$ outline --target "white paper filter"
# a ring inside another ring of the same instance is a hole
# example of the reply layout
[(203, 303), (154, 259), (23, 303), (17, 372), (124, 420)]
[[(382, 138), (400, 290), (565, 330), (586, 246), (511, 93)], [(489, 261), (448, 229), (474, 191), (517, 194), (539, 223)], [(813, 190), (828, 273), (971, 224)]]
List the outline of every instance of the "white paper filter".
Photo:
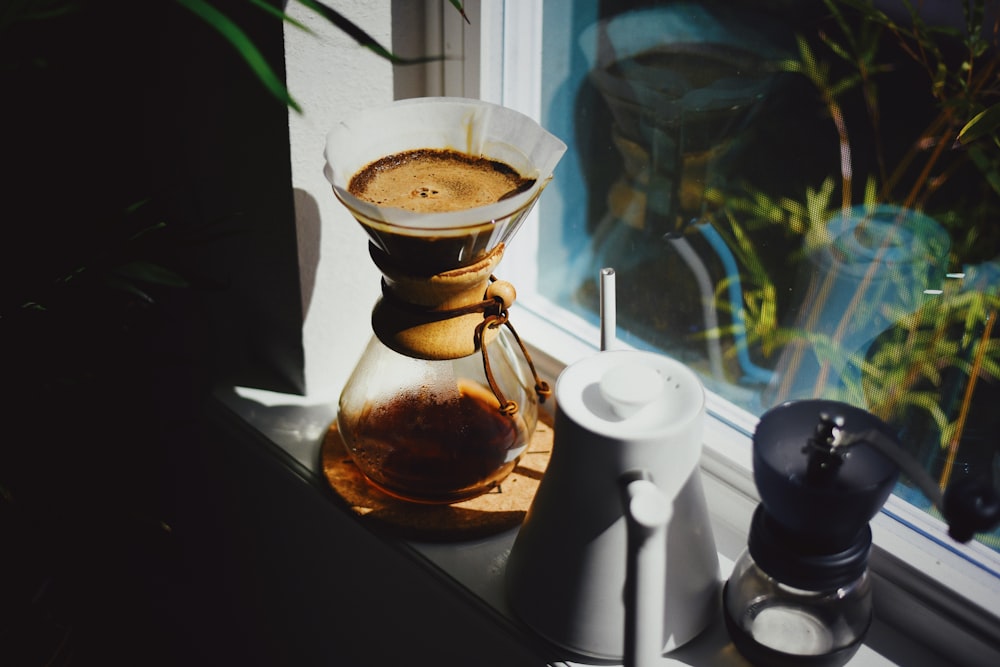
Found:
[[(503, 218), (529, 204), (552, 177), (553, 170), (566, 149), (566, 145), (525, 115), (501, 106), (476, 100), (460, 98), (434, 97), (403, 100), (384, 106), (368, 109), (339, 123), (328, 135), (325, 153), (326, 163), (324, 172), (339, 198), (350, 208), (368, 218), (411, 228), (440, 230), (465, 227)], [(495, 204), (454, 212), (428, 214), (387, 207), (378, 207), (354, 197), (347, 190), (349, 179), (367, 165), (387, 155), (422, 148), (448, 149), (502, 161), (516, 169), (523, 177), (536, 179), (534, 186), (525, 192)]]

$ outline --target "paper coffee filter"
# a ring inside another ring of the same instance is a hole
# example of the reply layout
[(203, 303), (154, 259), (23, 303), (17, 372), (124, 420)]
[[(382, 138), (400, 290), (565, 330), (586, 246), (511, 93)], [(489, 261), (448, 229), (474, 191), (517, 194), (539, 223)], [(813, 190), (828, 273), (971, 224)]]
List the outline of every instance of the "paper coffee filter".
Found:
[[(368, 109), (339, 123), (327, 136), (325, 174), (339, 198), (353, 211), (371, 220), (416, 229), (442, 230), (464, 228), (500, 220), (530, 205), (551, 178), (556, 165), (566, 150), (564, 143), (546, 131), (528, 116), (501, 106), (477, 100), (460, 98), (432, 97), (401, 100), (382, 107)], [(379, 207), (350, 195), (348, 184), (353, 175), (372, 162), (390, 154), (422, 148), (447, 149), (503, 161), (513, 167), (524, 177), (537, 179), (534, 186), (526, 191), (496, 204), (447, 213), (419, 213), (391, 207)]]

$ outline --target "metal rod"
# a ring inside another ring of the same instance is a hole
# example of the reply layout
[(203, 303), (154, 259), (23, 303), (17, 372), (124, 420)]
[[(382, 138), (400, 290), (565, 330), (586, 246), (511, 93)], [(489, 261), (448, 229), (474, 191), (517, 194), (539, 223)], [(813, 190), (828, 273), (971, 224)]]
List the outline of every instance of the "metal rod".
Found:
[(616, 341), (616, 306), (615, 273), (614, 268), (603, 268), (600, 272), (600, 350), (604, 351), (614, 348)]

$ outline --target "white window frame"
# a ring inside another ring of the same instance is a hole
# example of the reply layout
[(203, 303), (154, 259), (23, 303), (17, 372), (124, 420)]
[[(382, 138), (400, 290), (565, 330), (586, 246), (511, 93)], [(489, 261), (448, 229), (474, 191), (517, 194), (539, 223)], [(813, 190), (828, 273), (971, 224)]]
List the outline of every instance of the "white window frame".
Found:
[[(964, 664), (1000, 664), (1000, 626), (1000, 555), (979, 543), (961, 545), (947, 539), (944, 524), (893, 495), (872, 522), (874, 546), (870, 564), (876, 580), (876, 609), (882, 619)], [(446, 25), (442, 36), (446, 44), (462, 43), (466, 67), (445, 86), (443, 94), (476, 97), (510, 107), (539, 120), (541, 113), (542, 0), (469, 0), (464, 4), (473, 21), (470, 26), (457, 22)], [(594, 325), (566, 311), (536, 291), (539, 223), (536, 209), (519, 232), (497, 272), (517, 286), (518, 296), (511, 320), (530, 348), (542, 373), (554, 378), (564, 366), (596, 351), (600, 334)], [(758, 500), (752, 479), (750, 439), (758, 418), (710, 392), (708, 409), (712, 417), (706, 436), (703, 470), (754, 502)]]

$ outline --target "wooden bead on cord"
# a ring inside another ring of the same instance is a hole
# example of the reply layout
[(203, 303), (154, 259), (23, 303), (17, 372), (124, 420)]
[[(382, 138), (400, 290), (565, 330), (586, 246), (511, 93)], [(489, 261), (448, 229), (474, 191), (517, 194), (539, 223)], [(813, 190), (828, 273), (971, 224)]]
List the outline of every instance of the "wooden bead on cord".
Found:
[(516, 291), (513, 285), (509, 282), (502, 280), (496, 280), (491, 282), (486, 291), (486, 299), (500, 299), (502, 303), (502, 310), (507, 310), (514, 302), (516, 298)]

